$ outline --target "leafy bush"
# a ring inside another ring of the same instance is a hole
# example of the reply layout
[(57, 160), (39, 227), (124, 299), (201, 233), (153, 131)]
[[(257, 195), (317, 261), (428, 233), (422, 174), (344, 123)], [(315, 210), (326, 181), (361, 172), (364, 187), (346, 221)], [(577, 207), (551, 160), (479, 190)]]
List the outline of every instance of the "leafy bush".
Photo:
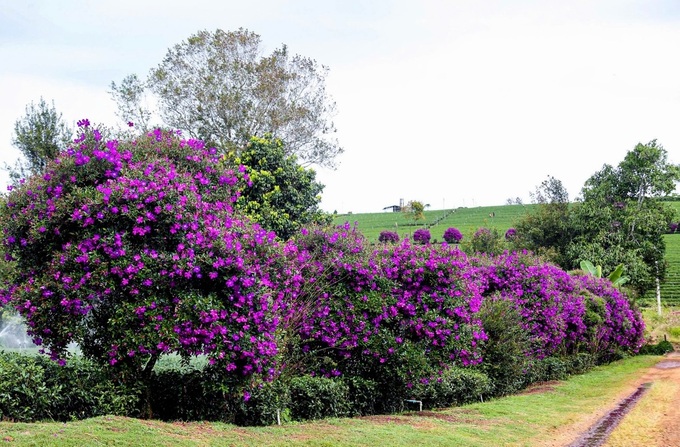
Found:
[(431, 234), (430, 234), (429, 230), (423, 228), (416, 230), (413, 234), (413, 239), (416, 243), (423, 244), (428, 244), (431, 238)]
[(655, 344), (646, 344), (641, 347), (638, 353), (641, 355), (664, 355), (670, 352), (674, 351), (673, 345), (667, 340), (663, 340)]
[(446, 229), (443, 235), (443, 238), (447, 243), (452, 244), (456, 244), (460, 242), (463, 238), (463, 236), (461, 232), (456, 228), (452, 227)]
[(592, 368), (597, 364), (597, 359), (595, 355), (588, 353), (583, 353), (583, 352), (566, 358), (567, 364), (568, 362), (567, 369), (569, 374), (582, 374), (586, 372)]
[(417, 400), (422, 400), (424, 408), (438, 408), (464, 404), (480, 400), (483, 396), (488, 395), (492, 388), (491, 382), (488, 376), (481, 372), (470, 369), (456, 368), (451, 368), (443, 371), (439, 376), (427, 381), (421, 381), (418, 385), (414, 387), (410, 396)]
[(134, 416), (138, 415), (139, 390), (127, 387), (108, 376), (106, 370), (83, 358), (72, 358), (66, 365), (61, 366), (42, 356), (29, 356), (16, 353), (0, 352), (0, 418), (28, 422), (42, 420), (66, 421), (93, 417), (108, 414)]
[(203, 370), (179, 369), (165, 369), (154, 373), (150, 381), (151, 408), (154, 410), (153, 417), (164, 421), (181, 420), (187, 421), (200, 420), (205, 420), (233, 422), (234, 416), (234, 409), (220, 385), (222, 377), (207, 367)]
[(44, 419), (54, 419), (50, 411), (51, 403), (59, 398), (59, 389), (50, 389), (45, 384), (45, 373), (44, 369), (35, 358), (23, 357), (17, 354), (0, 353), (0, 415), (1, 419), (23, 422), (29, 422)]
[(388, 243), (395, 243), (399, 241), (399, 237), (397, 233), (395, 232), (384, 230), (386, 231), (381, 231), (378, 238), (379, 242)]
[(479, 228), (474, 234), (464, 248), (465, 251), (471, 253), (484, 253), (492, 255), (496, 255), (503, 252), (504, 248), (497, 229)]
[(348, 400), (349, 388), (344, 381), (322, 377), (304, 376), (292, 379), (290, 385), (290, 406), (292, 420), (303, 420), (320, 419), (328, 417), (342, 417), (350, 414), (350, 404)]
[(531, 344), (531, 334), (522, 326), (523, 318), (518, 309), (508, 300), (492, 298), (485, 298), (479, 313), (487, 340), (481, 343), (481, 353), (483, 360), (479, 369), (489, 377), (492, 394), (498, 396), (512, 394), (525, 386), (526, 379), (525, 375), (531, 359), (527, 354), (530, 350)]
[(378, 385), (375, 381), (362, 378), (349, 376), (342, 379), (344, 383), (348, 386), (349, 415), (354, 416), (362, 416), (376, 414), (382, 400), (378, 389)]
[[(235, 411), (233, 423), (243, 426), (263, 426), (275, 424), (278, 418), (284, 422), (289, 421), (291, 417), (290, 412), (287, 408), (292, 408), (289, 391), (286, 383), (282, 380), (274, 380), (276, 381), (262, 383), (256, 386), (251, 387), (244, 395), (235, 396)], [(321, 404), (309, 412), (318, 411), (321, 413), (328, 408)], [(329, 387), (325, 388), (321, 387), (322, 392), (326, 392)], [(337, 396), (331, 392), (331, 399)], [(323, 396), (319, 399), (323, 402)], [(328, 401), (323, 404), (329, 405)]]
[(567, 361), (563, 358), (559, 357), (546, 357), (548, 358), (541, 359), (534, 362), (532, 373), (528, 375), (532, 377), (533, 381), (558, 381), (567, 379), (569, 373)]

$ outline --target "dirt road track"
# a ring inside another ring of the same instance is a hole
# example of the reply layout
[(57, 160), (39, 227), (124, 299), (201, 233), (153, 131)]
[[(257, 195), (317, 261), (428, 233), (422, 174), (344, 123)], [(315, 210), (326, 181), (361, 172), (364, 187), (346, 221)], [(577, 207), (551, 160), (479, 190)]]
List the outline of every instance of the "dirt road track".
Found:
[(635, 392), (642, 384), (651, 383), (649, 390), (626, 415), (602, 447), (680, 447), (680, 352), (668, 353), (656, 366), (648, 369), (608, 405), (600, 411), (580, 419), (573, 424), (556, 430), (552, 440), (539, 446), (542, 447), (564, 447), (583, 437), (584, 433), (606, 415), (617, 407), (617, 404)]

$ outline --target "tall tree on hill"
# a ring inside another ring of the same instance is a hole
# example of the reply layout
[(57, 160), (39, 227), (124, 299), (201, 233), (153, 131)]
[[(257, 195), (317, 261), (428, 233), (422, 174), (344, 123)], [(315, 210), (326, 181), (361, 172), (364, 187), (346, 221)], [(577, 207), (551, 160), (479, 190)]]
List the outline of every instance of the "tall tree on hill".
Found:
[(402, 208), (402, 212), (404, 213), (407, 218), (412, 219), (416, 222), (425, 218), (424, 213), (425, 205), (420, 201), (412, 201), (407, 202), (407, 205)]
[(665, 275), (665, 244), (662, 235), (667, 231), (670, 222), (677, 220), (674, 211), (659, 199), (672, 193), (680, 177), (680, 167), (667, 161), (667, 151), (653, 139), (646, 144), (637, 144), (616, 167), (607, 164), (587, 180), (581, 192), (581, 200), (572, 204), (549, 203), (540, 205), (537, 212), (526, 216), (516, 227), (518, 236), (514, 243), (515, 248), (528, 248), (544, 255), (567, 270), (579, 268), (580, 262), (586, 260), (602, 267), (604, 275), (608, 275), (620, 264), (624, 265), (626, 275), (631, 278), (629, 285), (634, 292), (640, 295), (653, 287), (657, 277), (663, 279)]
[(16, 183), (22, 178), (41, 172), (50, 160), (54, 159), (58, 154), (68, 146), (72, 132), (68, 128), (62, 118), (62, 114), (57, 112), (54, 103), (50, 105), (42, 97), (37, 105), (33, 102), (26, 106), (26, 115), (15, 122), (12, 143), (22, 153), (22, 158), (18, 160), (13, 167), (5, 164), (5, 169), (9, 171), (11, 180)]
[(335, 104), (326, 92), (325, 82), (328, 69), (310, 58), (290, 54), (285, 44), (268, 55), (262, 55), (260, 35), (242, 28), (236, 31), (200, 31), (169, 50), (161, 63), (151, 71), (146, 82), (129, 75), (120, 85), (112, 84), (112, 93), (122, 115), (151, 116), (138, 106), (144, 89), (148, 88), (156, 97), (161, 117), (165, 125), (185, 131), (192, 137), (199, 138), (227, 152), (244, 148), (252, 137), (268, 134), (283, 141), (287, 155), (296, 155), (304, 165), (334, 166), (335, 157), (343, 152), (333, 135), (336, 130), (331, 119), (335, 112)]
[(568, 248), (568, 254), (574, 264), (584, 259), (602, 265), (605, 271), (610, 271), (623, 262), (631, 279), (631, 286), (641, 294), (652, 288), (657, 277), (662, 279), (665, 275), (665, 244), (662, 237), (675, 217), (674, 211), (659, 199), (672, 193), (680, 177), (680, 167), (668, 162), (666, 150), (654, 140), (646, 144), (638, 143), (617, 167), (606, 165), (587, 180), (582, 191), (583, 201), (574, 211), (573, 221), (578, 233)]

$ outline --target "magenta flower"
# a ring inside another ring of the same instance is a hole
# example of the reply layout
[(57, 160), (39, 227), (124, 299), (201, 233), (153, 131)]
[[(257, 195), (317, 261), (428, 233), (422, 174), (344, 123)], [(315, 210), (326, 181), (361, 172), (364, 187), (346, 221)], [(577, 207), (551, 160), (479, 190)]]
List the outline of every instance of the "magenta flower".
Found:
[(456, 228), (451, 227), (444, 231), (443, 238), (447, 243), (451, 244), (455, 244), (460, 243), (463, 237), (462, 233)]

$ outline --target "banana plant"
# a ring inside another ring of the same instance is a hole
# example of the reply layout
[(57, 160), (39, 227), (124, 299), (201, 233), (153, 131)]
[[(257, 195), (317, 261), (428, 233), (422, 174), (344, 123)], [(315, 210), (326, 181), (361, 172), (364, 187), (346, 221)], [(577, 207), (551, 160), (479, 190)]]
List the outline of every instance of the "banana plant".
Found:
[(631, 279), (627, 276), (623, 276), (624, 264), (620, 264), (609, 274), (608, 278), (616, 288), (626, 283)]
[[(624, 264), (619, 264), (609, 275), (607, 278), (611, 281), (614, 286), (617, 287), (621, 286), (629, 281), (631, 279), (627, 276), (623, 276)], [(602, 277), (602, 269), (601, 265), (594, 266), (592, 262), (586, 260), (580, 261), (580, 266), (582, 270), (591, 275), (600, 278)]]

